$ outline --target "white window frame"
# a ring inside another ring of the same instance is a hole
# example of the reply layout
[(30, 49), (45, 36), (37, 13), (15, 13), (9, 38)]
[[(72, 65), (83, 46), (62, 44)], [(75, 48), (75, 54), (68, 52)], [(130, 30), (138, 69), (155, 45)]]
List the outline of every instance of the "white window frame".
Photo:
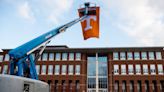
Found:
[(54, 61), (54, 53), (49, 53), (49, 61)]
[(48, 75), (52, 75), (53, 73), (53, 65), (48, 65)]
[(73, 65), (69, 65), (68, 68), (68, 73), (69, 75), (73, 75), (74, 71), (74, 66)]
[(147, 60), (147, 52), (141, 52), (141, 59), (143, 60)]
[(114, 71), (114, 75), (119, 75), (119, 65), (114, 65), (114, 70), (113, 73)]
[(62, 75), (66, 75), (67, 71), (67, 65), (62, 65), (62, 69), (61, 73)]
[(56, 53), (55, 55), (55, 59), (56, 61), (60, 61), (61, 59), (61, 53)]
[(134, 69), (132, 64), (128, 65), (128, 73), (129, 75), (133, 75), (134, 73)]
[(119, 60), (119, 56), (118, 52), (113, 52), (113, 60)]
[(136, 64), (135, 66), (136, 70), (136, 75), (140, 75), (141, 73), (141, 65), (140, 64)]
[(48, 53), (43, 53), (42, 57), (42, 61), (47, 61), (48, 59)]
[(69, 60), (74, 60), (74, 53), (69, 53)]
[(75, 56), (75, 60), (81, 60), (81, 53), (76, 53)]
[(66, 61), (68, 57), (68, 53), (62, 53), (62, 60), (65, 61)]
[(55, 73), (53, 74), (58, 75), (60, 74), (60, 65), (55, 65), (55, 72), (54, 70)]
[[(76, 65), (75, 68), (75, 75), (80, 75), (81, 69), (80, 65)], [(79, 69), (79, 70), (78, 71), (78, 69)]]
[(133, 60), (133, 53), (131, 52), (127, 52), (127, 60)]
[(150, 74), (155, 75), (156, 73), (156, 69), (155, 64), (150, 64)]
[(127, 74), (126, 69), (126, 65), (124, 64), (122, 65), (121, 66), (121, 73), (122, 75), (126, 75)]
[(39, 76), (40, 73), (40, 65), (36, 65), (36, 71)]
[(120, 60), (126, 60), (126, 53), (124, 52), (120, 52)]
[(140, 60), (140, 53), (138, 52), (134, 52), (134, 60)]
[(155, 58), (154, 52), (148, 52), (149, 58), (149, 60), (154, 60)]
[(157, 52), (155, 53), (156, 55), (156, 59), (158, 60), (162, 60), (162, 56), (161, 52)]
[(3, 55), (0, 55), (0, 62), (4, 61), (3, 60)]
[(46, 71), (47, 67), (46, 65), (42, 65), (41, 73), (42, 75), (46, 75)]
[(148, 69), (148, 65), (147, 64), (143, 64), (143, 73), (144, 75), (148, 75), (149, 73)]
[(10, 58), (9, 54), (5, 54), (4, 62), (5, 61), (9, 61), (10, 59)]
[(159, 75), (163, 75), (163, 65), (161, 64), (159, 64), (157, 65), (158, 69), (158, 73)]

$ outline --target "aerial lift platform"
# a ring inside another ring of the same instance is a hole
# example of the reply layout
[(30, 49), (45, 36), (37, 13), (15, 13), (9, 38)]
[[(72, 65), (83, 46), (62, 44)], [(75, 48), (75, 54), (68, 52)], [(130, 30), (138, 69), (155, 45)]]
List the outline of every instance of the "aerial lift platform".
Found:
[[(36, 72), (35, 65), (35, 63), (41, 55), (46, 47), (46, 45), (50, 42), (52, 38), (59, 34), (63, 32), (68, 28), (77, 23), (84, 20), (84, 19), (88, 17), (89, 14), (93, 14), (95, 12), (87, 10), (90, 8), (90, 3), (85, 3), (84, 11), (80, 12), (84, 15), (83, 16), (72, 21), (48, 32), (26, 43), (10, 51), (9, 54), (11, 58), (10, 65), (10, 75), (0, 75), (0, 92), (49, 92), (49, 85), (46, 83), (39, 80), (38, 81), (38, 76)], [(39, 49), (40, 51), (35, 58), (32, 57), (32, 53)]]

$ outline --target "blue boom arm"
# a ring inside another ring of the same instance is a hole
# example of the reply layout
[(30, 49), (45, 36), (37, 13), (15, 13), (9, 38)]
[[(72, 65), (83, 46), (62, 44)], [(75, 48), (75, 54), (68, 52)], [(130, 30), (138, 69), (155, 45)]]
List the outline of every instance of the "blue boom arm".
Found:
[(58, 34), (66, 30), (66, 28), (67, 28), (80, 21), (84, 19), (85, 18), (87, 17), (85, 16), (82, 17), (77, 19), (73, 21), (62, 26), (52, 30), (51, 31), (44, 34), (24, 44), (14, 49), (9, 52), (9, 55), (15, 59), (19, 59), (25, 57), (30, 54), (37, 49), (41, 47), (50, 42), (51, 38), (52, 38)]
[[(35, 61), (37, 61), (37, 60), (40, 56), (44, 50), (46, 46), (51, 40), (53, 37), (64, 31), (69, 27), (70, 27), (78, 22), (84, 20), (87, 16), (89, 4), (88, 6), (86, 3), (85, 8), (85, 15), (83, 17), (76, 19), (75, 20), (68, 23), (59, 27), (48, 32), (28, 42), (10, 51), (9, 52), (10, 58), (11, 56), (10, 67), (10, 74), (12, 75), (23, 76), (28, 77), (34, 79), (38, 79), (38, 78), (35, 67)], [(32, 56), (32, 53), (38, 49), (41, 48), (40, 52), (39, 52), (38, 56), (35, 57), (35, 60)]]

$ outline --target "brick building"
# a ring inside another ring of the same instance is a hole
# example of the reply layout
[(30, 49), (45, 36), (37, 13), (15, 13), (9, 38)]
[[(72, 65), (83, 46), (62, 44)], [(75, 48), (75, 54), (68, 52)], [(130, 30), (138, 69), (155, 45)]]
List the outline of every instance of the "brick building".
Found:
[[(114, 48), (69, 48), (66, 46), (48, 46), (45, 50), (41, 57), (36, 64), (36, 69), (40, 80), (47, 82), (50, 86), (51, 92), (96, 92), (96, 90), (100, 90), (97, 92), (164, 92), (164, 47), (130, 47), (124, 48), (126, 47)], [(3, 49), (3, 52), (0, 52), (0, 73), (5, 74), (9, 74), (9, 62), (10, 58), (8, 54), (9, 49)], [(33, 53), (33, 57), (35, 57), (38, 51)]]

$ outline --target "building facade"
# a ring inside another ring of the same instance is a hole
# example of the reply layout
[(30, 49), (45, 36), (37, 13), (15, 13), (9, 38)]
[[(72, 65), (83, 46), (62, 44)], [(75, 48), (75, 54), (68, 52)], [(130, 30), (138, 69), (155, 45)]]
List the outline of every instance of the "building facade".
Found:
[[(69, 48), (66, 46), (48, 46), (45, 50), (41, 57), (36, 64), (36, 69), (40, 80), (47, 82), (50, 86), (50, 91), (53, 92), (97, 92), (96, 89), (99, 92), (164, 92), (164, 47), (138, 47), (116, 48)], [(9, 74), (9, 67), (10, 69), (9, 62), (10, 58), (8, 54), (9, 49), (3, 49), (3, 52), (0, 52), (0, 74)], [(37, 51), (32, 54), (35, 58)]]

